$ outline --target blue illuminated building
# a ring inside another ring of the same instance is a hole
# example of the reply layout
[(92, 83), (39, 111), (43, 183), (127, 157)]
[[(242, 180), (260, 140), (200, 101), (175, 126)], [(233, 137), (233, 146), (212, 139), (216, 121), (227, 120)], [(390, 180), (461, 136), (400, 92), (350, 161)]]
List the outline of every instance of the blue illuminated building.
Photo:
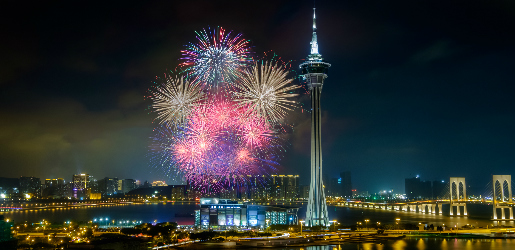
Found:
[(200, 198), (200, 210), (195, 211), (195, 225), (203, 229), (217, 229), (240, 228), (264, 228), (271, 225), (294, 225), (298, 224), (297, 212), (299, 208), (295, 207), (282, 206), (276, 205), (272, 206), (266, 205), (252, 205), (239, 203), (228, 199), (210, 198)]

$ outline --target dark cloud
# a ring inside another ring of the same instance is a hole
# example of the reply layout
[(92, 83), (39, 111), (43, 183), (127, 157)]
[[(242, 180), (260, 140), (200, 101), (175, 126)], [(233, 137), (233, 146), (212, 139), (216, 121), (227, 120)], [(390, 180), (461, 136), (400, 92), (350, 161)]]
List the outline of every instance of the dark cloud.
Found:
[[(118, 108), (101, 112), (91, 112), (75, 100), (49, 100), (44, 104), (32, 110), (26, 110), (22, 114), (8, 110), (1, 111), (1, 115), (5, 118), (0, 124), (0, 135), (2, 155), (0, 159), (8, 166), (13, 167), (8, 175), (32, 175), (44, 177), (62, 177), (69, 178), (72, 174), (82, 171), (95, 175), (98, 173), (129, 178), (137, 171), (141, 177), (148, 178), (147, 171), (139, 171), (138, 168), (144, 168), (148, 165), (145, 160), (146, 150), (152, 125), (148, 122), (149, 117), (142, 106), (127, 112), (125, 107)], [(123, 103), (126, 97), (122, 96), (120, 102)], [(129, 109), (133, 107), (134, 103), (130, 103)]]

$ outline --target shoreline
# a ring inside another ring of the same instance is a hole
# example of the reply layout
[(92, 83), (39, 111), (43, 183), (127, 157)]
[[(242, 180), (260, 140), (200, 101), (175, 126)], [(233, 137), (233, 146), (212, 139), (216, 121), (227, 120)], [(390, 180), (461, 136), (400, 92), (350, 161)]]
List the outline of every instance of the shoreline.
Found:
[(288, 238), (258, 238), (248, 239), (244, 238), (219, 242), (197, 242), (190, 244), (179, 246), (174, 246), (186, 249), (196, 249), (209, 248), (213, 249), (228, 248), (232, 249), (237, 248), (271, 248), (294, 247), (322, 246), (331, 245), (338, 245), (348, 243), (353, 243), (357, 244), (364, 243), (375, 243), (382, 244), (391, 241), (395, 241), (405, 239), (412, 240), (416, 240), (420, 238), (443, 239), (460, 239), (464, 240), (477, 239), (488, 239), (492, 240), (499, 239), (510, 239), (515, 240), (515, 228), (508, 228), (506, 229), (488, 229), (460, 230), (456, 232), (448, 230), (441, 232), (431, 231), (431, 232), (407, 230), (395, 230), (387, 231), (383, 234), (378, 234), (372, 231), (366, 232), (361, 232), (357, 231), (339, 235), (337, 239), (335, 235), (329, 236), (330, 234), (323, 236), (296, 237)]

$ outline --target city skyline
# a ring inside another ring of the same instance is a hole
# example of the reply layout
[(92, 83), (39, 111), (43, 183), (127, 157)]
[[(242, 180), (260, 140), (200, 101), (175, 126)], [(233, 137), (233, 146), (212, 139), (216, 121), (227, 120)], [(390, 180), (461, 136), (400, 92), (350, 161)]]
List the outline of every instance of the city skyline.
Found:
[[(492, 175), (513, 174), (515, 142), (514, 78), (515, 38), (515, 4), (510, 2), (490, 3), (470, 3), (464, 6), (444, 1), (417, 3), (406, 1), (354, 3), (319, 1), (316, 9), (326, 17), (320, 21), (319, 39), (325, 42), (320, 51), (331, 64), (331, 85), (324, 88), (322, 123), (324, 156), (324, 172), (330, 176), (351, 170), (357, 190), (403, 189), (404, 179), (420, 175), (426, 180), (446, 179), (450, 176), (465, 176), (469, 185), (485, 185)], [(4, 89), (0, 95), (1, 134), (0, 159), (8, 177), (31, 176), (57, 178), (83, 172), (122, 178), (157, 179), (161, 171), (148, 165), (147, 153), (153, 126), (144, 97), (153, 79), (176, 65), (183, 45), (194, 39), (194, 31), (210, 26), (222, 26), (242, 33), (251, 40), (257, 53), (272, 50), (282, 58), (299, 64), (309, 48), (304, 41), (310, 40), (310, 15), (312, 2), (274, 1), (263, 5), (252, 3), (143, 3), (97, 6), (75, 6), (73, 2), (55, 6), (39, 3), (26, 7), (9, 6), (11, 16), (4, 16), (6, 39), (0, 42), (4, 54), (0, 84)], [(300, 174), (302, 184), (309, 184), (309, 113), (298, 110), (289, 119), (294, 122), (294, 131), (289, 136), (289, 146), (277, 174)], [(210, 6), (192, 14), (186, 12), (199, 4)], [(310, 95), (303, 95), (300, 100), (307, 103)]]

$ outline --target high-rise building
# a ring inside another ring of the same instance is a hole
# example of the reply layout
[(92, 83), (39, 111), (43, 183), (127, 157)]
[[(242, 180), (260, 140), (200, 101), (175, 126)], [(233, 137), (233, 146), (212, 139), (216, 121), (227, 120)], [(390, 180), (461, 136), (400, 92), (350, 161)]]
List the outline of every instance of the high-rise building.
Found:
[(106, 196), (110, 196), (114, 195), (118, 193), (118, 178), (114, 178), (106, 177), (98, 181), (99, 188), (99, 192), (103, 195)]
[(295, 200), (298, 196), (298, 183), (299, 175), (271, 175), (270, 190), (271, 190), (272, 198), (275, 200), (287, 200), (291, 201)]
[(57, 178), (55, 179), (45, 179), (45, 187), (61, 187), (65, 185), (65, 180), (62, 178)]
[(40, 178), (32, 177), (20, 177), (20, 191), (24, 197), (25, 198), (39, 198), (41, 195), (41, 183)]
[(187, 190), (187, 189), (186, 185), (171, 185), (171, 196), (170, 198), (174, 200), (182, 200), (186, 198)]
[(345, 197), (352, 197), (352, 191), (351, 172), (349, 171), (345, 171), (340, 173), (339, 183), (341, 186), (340, 196)]
[(432, 188), (431, 181), (421, 181), (421, 180), (418, 175), (417, 177), (407, 178), (405, 180), (405, 188), (406, 198), (409, 199), (431, 199), (432, 197)]
[(300, 65), (303, 77), (306, 81), (311, 95), (311, 106), (312, 110), (311, 115), (311, 176), (309, 196), (305, 222), (307, 226), (328, 226), (329, 222), (323, 182), (322, 179), (322, 159), (321, 136), (321, 118), (320, 97), (324, 81), (327, 76), (328, 69), (331, 65), (323, 60), (322, 56), (319, 52), (318, 47), (315, 8), (313, 8), (313, 29), (311, 45), (311, 52), (306, 61)]
[(417, 175), (417, 177), (407, 178), (405, 180), (405, 188), (406, 198), (409, 199), (413, 199), (416, 197), (418, 197), (420, 184), (420, 180)]
[(248, 175), (246, 179), (247, 181), (245, 187), (244, 194), (241, 196), (244, 198), (254, 200), (268, 200), (272, 198), (271, 191), (272, 181), (269, 176), (261, 175), (253, 175), (255, 176)]
[(101, 193), (100, 189), (100, 185), (99, 181), (91, 176), (89, 178), (90, 181), (89, 182), (88, 192), (93, 193)]
[(329, 196), (336, 197), (345, 197), (349, 198), (352, 197), (351, 171), (345, 171), (340, 173), (340, 177), (338, 178), (333, 178), (329, 179), (328, 187), (327, 189), (327, 193)]
[(74, 188), (78, 190), (84, 190), (88, 188), (89, 188), (89, 174), (80, 174), (76, 175), (73, 175), (72, 181), (73, 183)]
[(136, 181), (133, 179), (123, 179), (122, 182), (122, 190), (120, 190), (124, 193), (128, 193), (128, 192), (133, 190), (136, 189)]
[(299, 198), (306, 200), (309, 198), (309, 190), (310, 186), (308, 185), (302, 185), (300, 188), (300, 193)]
[(72, 182), (73, 187), (72, 192), (72, 196), (75, 198), (80, 199), (87, 198), (88, 193), (90, 193), (90, 191), (88, 192), (89, 187), (90, 189), (90, 183), (89, 174), (79, 174), (77, 175), (73, 175)]

